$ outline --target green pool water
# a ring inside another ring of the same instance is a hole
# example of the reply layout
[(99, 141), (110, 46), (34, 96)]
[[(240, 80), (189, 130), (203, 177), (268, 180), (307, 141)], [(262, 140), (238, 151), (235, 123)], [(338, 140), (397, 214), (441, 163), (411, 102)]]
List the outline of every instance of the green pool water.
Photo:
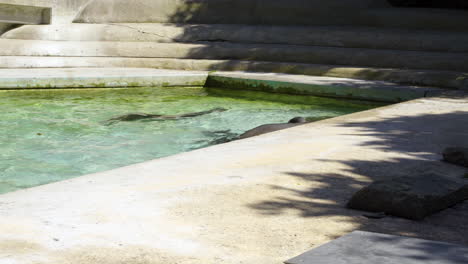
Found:
[[(263, 124), (285, 122), (296, 116), (316, 118), (331, 117), (373, 108), (380, 104), (305, 96), (276, 95), (258, 92), (229, 91), (218, 89), (192, 88), (131, 88), (125, 89), (24, 90), (12, 91), (0, 91), (0, 193), (21, 189), (132, 164), (229, 141), (247, 130)], [(209, 110), (220, 106), (229, 110), (186, 119), (159, 121), (144, 120), (128, 122), (120, 122), (107, 126), (105, 120), (124, 114), (135, 113), (179, 114)]]

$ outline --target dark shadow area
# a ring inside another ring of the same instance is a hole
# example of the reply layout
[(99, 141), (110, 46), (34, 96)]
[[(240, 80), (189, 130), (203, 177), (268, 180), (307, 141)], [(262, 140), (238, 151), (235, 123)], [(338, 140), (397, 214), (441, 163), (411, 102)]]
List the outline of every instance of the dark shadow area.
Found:
[(349, 1), (337, 2), (333, 1), (327, 2), (322, 2), (306, 0), (221, 0), (214, 1), (199, 0), (183, 1), (169, 19), (170, 23), (190, 23), (213, 24), (244, 24), (267, 25), (314, 25), (331, 23), (338, 24), (343, 24), (350, 19), (357, 21), (361, 20), (357, 14), (352, 14), (341, 7), (352, 8), (361, 8), (366, 6), (368, 1), (356, 1), (353, 3)]
[(397, 7), (405, 7), (428, 8), (439, 8), (460, 9), (468, 9), (468, 1), (464, 0), (388, 0), (388, 2)]
[[(289, 46), (287, 41), (276, 41), (279, 32), (275, 32), (275, 26), (291, 27), (292, 32), (299, 26), (319, 26), (360, 27), (409, 30), (414, 29), (446, 30), (467, 30), (466, 25), (462, 25), (463, 15), (461, 9), (446, 20), (444, 11), (456, 11), (432, 9), (425, 13), (412, 14), (410, 10), (404, 10), (399, 19), (395, 19), (394, 10), (398, 9), (382, 4), (377, 7), (363, 1), (356, 1), (354, 7), (350, 1), (343, 3), (324, 3), (320, 5), (314, 1), (298, 1), (193, 1), (179, 6), (169, 19), (170, 23), (188, 23), (193, 25), (184, 28), (184, 32), (174, 39), (180, 42), (193, 42), (206, 45), (191, 49), (182, 59), (196, 59), (194, 68), (206, 70), (268, 72), (354, 78), (392, 81), (410, 85), (425, 85), (452, 88), (460, 88), (466, 85), (458, 72), (466, 70), (455, 62), (462, 60), (450, 60), (442, 63), (430, 62), (439, 60), (429, 53), (420, 53), (417, 58), (408, 53), (405, 61), (399, 59), (401, 55), (393, 54), (390, 47), (379, 47), (369, 50), (365, 50), (375, 44), (351, 43), (338, 39), (334, 43), (319, 43), (311, 44), (313, 40), (302, 40), (298, 37)], [(249, 40), (242, 37), (251, 34), (231, 26), (244, 24), (254, 26), (268, 26), (271, 28), (259, 33)], [(228, 34), (221, 29), (211, 30), (206, 24), (225, 24)], [(394, 50), (411, 51), (412, 47), (397, 47), (401, 41), (393, 39)], [(284, 34), (285, 40), (292, 37), (293, 33)], [(343, 45), (350, 50), (344, 51), (339, 48)], [(388, 68), (376, 70), (371, 67)], [(428, 72), (429, 69), (438, 70), (437, 72)], [(323, 35), (323, 39), (334, 38)], [(409, 40), (405, 42), (417, 43)], [(440, 79), (433, 76), (439, 75)], [(432, 41), (420, 41), (426, 43)]]
[(389, 216), (382, 219), (369, 219), (363, 216), (366, 212), (346, 209), (346, 204), (355, 192), (374, 181), (391, 177), (419, 175), (425, 173), (431, 172), (442, 175), (461, 178), (468, 169), (443, 162), (441, 153), (446, 146), (468, 146), (468, 110), (442, 114), (431, 114), (390, 118), (377, 122), (357, 122), (349, 121), (337, 126), (359, 132), (343, 134), (343, 138), (350, 135), (361, 135), (369, 139), (358, 145), (371, 151), (397, 154), (399, 158), (389, 158), (381, 160), (369, 160), (358, 157), (342, 160), (333, 158), (313, 161), (324, 167), (338, 165), (335, 173), (316, 173), (312, 171), (297, 172), (285, 171), (283, 177), (290, 178), (292, 182), (300, 182), (302, 187), (294, 188), (271, 184), (270, 188), (282, 194), (273, 199), (250, 204), (249, 207), (265, 215), (277, 215), (289, 213), (293, 211), (305, 218), (309, 218), (325, 216), (347, 216), (352, 217), (350, 221), (359, 224), (359, 230), (416, 237), (427, 239), (458, 243), (468, 245), (468, 232), (465, 222), (468, 217), (468, 202), (462, 203), (426, 218), (422, 221), (415, 221)]
[(7, 32), (11, 30), (19, 27), (23, 25), (19, 24), (5, 23), (0, 22), (0, 36)]

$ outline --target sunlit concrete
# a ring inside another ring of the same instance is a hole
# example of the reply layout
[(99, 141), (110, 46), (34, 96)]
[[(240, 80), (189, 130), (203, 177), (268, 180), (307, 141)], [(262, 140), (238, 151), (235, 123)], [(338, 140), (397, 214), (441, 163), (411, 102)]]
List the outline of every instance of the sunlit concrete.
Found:
[(363, 217), (362, 212), (346, 209), (345, 204), (355, 191), (374, 180), (403, 175), (410, 176), (430, 171), (452, 177), (462, 177), (466, 169), (441, 162), (441, 152), (445, 147), (454, 145), (468, 147), (468, 99), (465, 94), (435, 98), (425, 98), (300, 126), (293, 128), (113, 170), (6, 194), (0, 196), (0, 262), (9, 264), (66, 263), (129, 263), (279, 263), (356, 229), (468, 244), (466, 221), (468, 214), (468, 203), (461, 204), (419, 222), (390, 217), (377, 220)]

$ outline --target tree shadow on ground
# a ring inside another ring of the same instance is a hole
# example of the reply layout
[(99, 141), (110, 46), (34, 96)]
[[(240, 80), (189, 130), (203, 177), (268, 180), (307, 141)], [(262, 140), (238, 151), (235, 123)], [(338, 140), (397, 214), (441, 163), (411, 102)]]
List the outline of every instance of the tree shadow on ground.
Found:
[(381, 233), (410, 236), (429, 239), (468, 244), (468, 232), (465, 222), (468, 217), (468, 202), (462, 203), (427, 218), (422, 221), (413, 221), (395, 217), (386, 217), (382, 219), (368, 219), (362, 216), (365, 212), (346, 209), (346, 203), (356, 191), (374, 181), (392, 177), (416, 175), (431, 172), (452, 177), (463, 177), (468, 169), (443, 162), (441, 153), (444, 148), (450, 146), (457, 146), (468, 147), (468, 111), (459, 111), (443, 114), (428, 114), (413, 116), (400, 116), (387, 118), (383, 121), (349, 121), (335, 126), (350, 128), (349, 133), (345, 132), (343, 137), (361, 135), (367, 139), (357, 145), (375, 152), (389, 153), (397, 156), (380, 160), (369, 160), (364, 157), (358, 157), (351, 159), (326, 159), (311, 161), (325, 167), (331, 163), (340, 165), (336, 173), (317, 173), (313, 171), (285, 171), (284, 175), (294, 181), (301, 183), (301, 187), (294, 188), (277, 185), (270, 185), (271, 190), (279, 191), (280, 195), (272, 199), (253, 203), (248, 206), (260, 214), (273, 216), (288, 213), (292, 211), (305, 218), (310, 218), (326, 216), (349, 216), (351, 220), (359, 225), (358, 229)]

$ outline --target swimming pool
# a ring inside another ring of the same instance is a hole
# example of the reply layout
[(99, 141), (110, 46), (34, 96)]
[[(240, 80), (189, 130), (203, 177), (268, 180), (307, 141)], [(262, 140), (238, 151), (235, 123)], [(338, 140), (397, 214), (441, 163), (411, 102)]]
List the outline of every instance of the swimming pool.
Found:
[[(152, 88), (33, 90), (0, 91), (0, 193), (3, 193), (115, 168), (196, 149), (232, 140), (247, 130), (263, 124), (286, 122), (297, 115), (315, 119), (327, 118), (374, 108), (383, 104), (306, 96), (271, 94), (261, 92), (237, 91), (211, 88), (187, 87)], [(106, 120), (129, 113), (145, 113), (171, 115), (211, 110), (215, 108), (226, 108), (225, 112), (215, 112), (199, 116), (174, 120), (155, 120), (147, 119), (109, 124)]]

